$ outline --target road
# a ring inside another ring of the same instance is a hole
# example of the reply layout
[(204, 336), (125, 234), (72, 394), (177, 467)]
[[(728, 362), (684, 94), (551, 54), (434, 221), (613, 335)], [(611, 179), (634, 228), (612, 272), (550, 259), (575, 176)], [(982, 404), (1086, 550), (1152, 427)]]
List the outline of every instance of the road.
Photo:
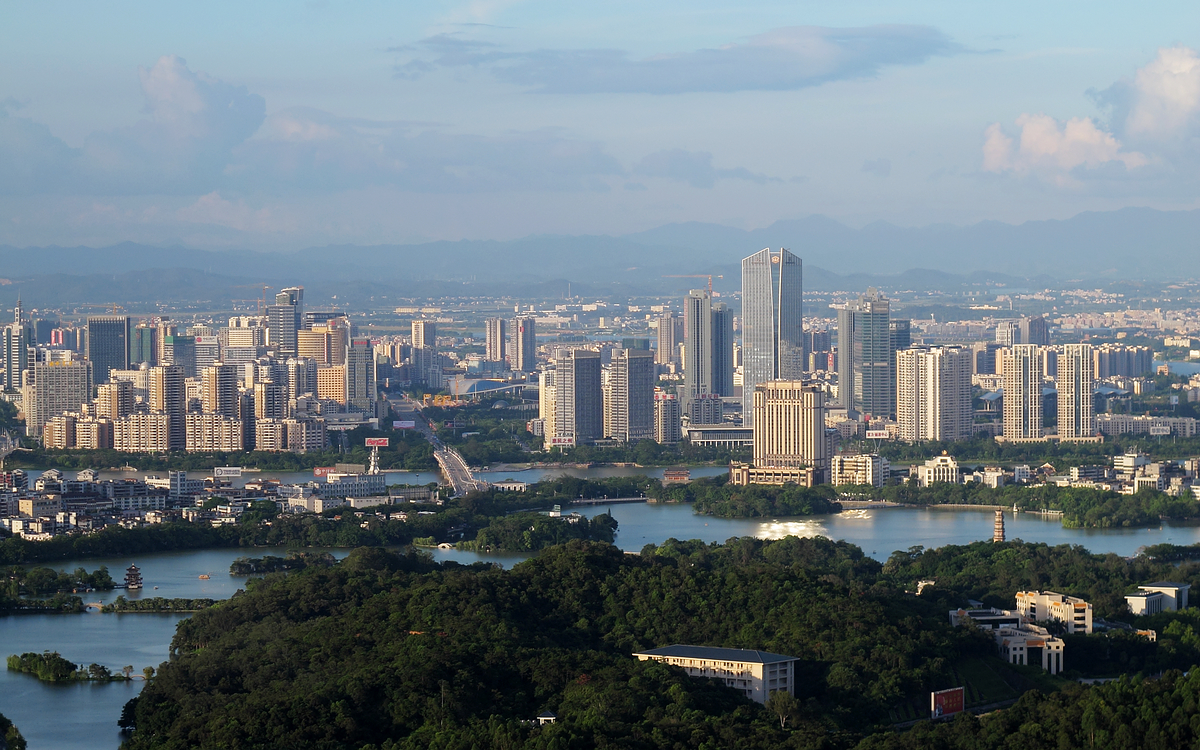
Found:
[(417, 404), (408, 399), (392, 401), (392, 407), (397, 419), (414, 421), (417, 428), (435, 449), (435, 457), (447, 482), (451, 485), (456, 496), (475, 490), (486, 490), (488, 483), (473, 476), (465, 460), (457, 451), (443, 443), (436, 435)]

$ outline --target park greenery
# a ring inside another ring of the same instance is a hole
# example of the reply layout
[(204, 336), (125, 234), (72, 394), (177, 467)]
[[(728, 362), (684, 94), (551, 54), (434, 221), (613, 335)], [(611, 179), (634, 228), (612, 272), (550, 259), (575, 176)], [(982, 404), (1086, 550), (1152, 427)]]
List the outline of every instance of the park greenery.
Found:
[(242, 557), (237, 558), (230, 564), (230, 575), (237, 576), (264, 575), (270, 573), (295, 571), (314, 566), (328, 567), (334, 564), (335, 560), (331, 554), (325, 553), (292, 551), (285, 557), (269, 555), (260, 558)]
[(202, 598), (195, 599), (154, 597), (129, 600), (120, 594), (114, 601), (101, 607), (101, 613), (150, 613), (173, 612), (193, 612), (208, 608), (217, 603), (214, 599)]
[[(881, 565), (848, 543), (790, 537), (777, 541), (733, 539), (721, 545), (671, 539), (630, 556), (605, 543), (577, 541), (555, 546), (508, 571), (485, 565), (441, 566), (418, 554), (359, 548), (341, 563), (251, 581), (244, 594), (181, 623), (172, 645), (173, 658), (124, 713), (134, 729), (129, 747), (494, 747), (527, 748), (782, 747), (844, 749), (1007, 747), (1009, 733), (1030, 747), (1130, 747), (1115, 742), (1123, 724), (1146, 722), (1138, 731), (1156, 747), (1192, 746), (1190, 723), (1170, 718), (1195, 702), (1196, 685), (1174, 672), (1200, 664), (1200, 610), (1124, 619), (1158, 632), (1157, 644), (1128, 631), (1068, 637), (1067, 677), (1128, 675), (1108, 686), (1084, 687), (997, 659), (991, 636), (972, 627), (951, 629), (945, 613), (972, 598), (1011, 608), (1016, 590), (1049, 589), (1088, 597), (1102, 617), (1120, 616), (1121, 596), (1143, 581), (1167, 577), (1200, 585), (1200, 564), (1092, 554), (1079, 547), (1012, 542), (900, 552)], [(761, 706), (714, 682), (686, 678), (681, 670), (630, 658), (638, 650), (673, 643), (764, 649), (801, 658), (795, 699)], [(927, 690), (965, 684), (971, 704), (1017, 703), (985, 717), (935, 728), (923, 722), (909, 732), (892, 731), (890, 723), (928, 710)], [(537, 728), (529, 720), (545, 709), (557, 714), (558, 722)], [(920, 596), (903, 593), (927, 577), (937, 582)]]
[(27, 744), (17, 727), (13, 723), (2, 714), (0, 714), (0, 746), (8, 750), (26, 750)]
[[(898, 441), (879, 441), (877, 452), (894, 463), (918, 463), (945, 453), (962, 462), (1007, 465), (1028, 465), (1035, 468), (1049, 462), (1059, 473), (1067, 473), (1071, 467), (1097, 464), (1110, 465), (1112, 457), (1129, 452), (1146, 452), (1158, 460), (1178, 459), (1200, 455), (1200, 437), (1184, 438), (1172, 436), (1124, 435), (1106, 438), (1103, 443), (1078, 443), (1053, 441), (1025, 443), (1000, 443), (983, 432), (970, 439), (958, 441), (926, 441), (910, 443)], [(876, 440), (849, 443), (847, 447), (859, 448), (866, 452), (876, 452)]]
[(577, 517), (565, 523), (560, 519), (533, 512), (519, 512), (500, 518), (496, 518), (487, 526), (480, 530), (474, 540), (459, 542), (457, 546), (462, 549), (484, 552), (532, 552), (575, 539), (582, 540), (596, 540), (610, 543), (614, 540), (617, 523), (614, 518), (606, 513), (590, 518)]
[(58, 652), (45, 652), (43, 653), (27, 653), (20, 655), (10, 655), (7, 659), (8, 670), (32, 675), (45, 682), (100, 681), (129, 680), (133, 667), (129, 665), (116, 674), (103, 665), (93, 663), (87, 666), (77, 665), (65, 659)]

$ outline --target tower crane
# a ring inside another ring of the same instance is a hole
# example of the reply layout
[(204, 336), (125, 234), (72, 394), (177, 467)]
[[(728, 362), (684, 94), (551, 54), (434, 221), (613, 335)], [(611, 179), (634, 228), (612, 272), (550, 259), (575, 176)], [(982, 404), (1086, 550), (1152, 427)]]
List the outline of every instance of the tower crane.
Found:
[(712, 294), (712, 279), (715, 278), (723, 279), (723, 275), (703, 274), (693, 274), (691, 275), (664, 275), (663, 278), (706, 278), (708, 282), (707, 287), (710, 297)]

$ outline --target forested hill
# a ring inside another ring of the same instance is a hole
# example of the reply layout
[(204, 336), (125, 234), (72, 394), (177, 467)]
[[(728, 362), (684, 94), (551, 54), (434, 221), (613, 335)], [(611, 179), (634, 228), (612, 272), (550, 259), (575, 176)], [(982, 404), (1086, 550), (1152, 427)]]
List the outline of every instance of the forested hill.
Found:
[[(950, 629), (945, 612), (971, 595), (1001, 603), (1022, 588), (1056, 587), (1098, 598), (1098, 614), (1111, 614), (1123, 590), (1173, 570), (1183, 581), (1196, 579), (1198, 566), (1093, 555), (1078, 547), (1005, 543), (897, 553), (883, 566), (845, 542), (790, 537), (776, 541), (734, 538), (722, 546), (672, 540), (631, 556), (608, 544), (578, 541), (554, 547), (508, 571), (484, 564), (440, 566), (424, 556), (361, 548), (333, 568), (313, 568), (250, 582), (246, 592), (180, 623), (171, 657), (124, 715), (136, 727), (129, 748), (235, 747), (286, 748), (779, 748), (923, 747), (889, 731), (906, 706), (928, 706), (927, 691), (961, 684), (964, 667), (1005, 672), (989, 636), (973, 629)], [(631, 652), (676, 643), (762, 649), (801, 658), (796, 704), (779, 715), (726, 689), (652, 662), (637, 662)], [(1157, 645), (1131, 637), (1071, 645), (1083, 658), (1067, 657), (1067, 669), (1161, 670), (1200, 664), (1200, 618), (1189, 612), (1147, 622), (1160, 633)], [(1187, 690), (1106, 688), (1068, 692), (1047, 705), (1026, 698), (1014, 710), (1036, 722), (1064, 716), (1080, 741), (1027, 747), (1084, 747), (1079, 705), (1100, 701), (1146, 713), (1163, 694), (1186, 705)], [(961, 737), (935, 732), (933, 746), (983, 748), (1011, 721), (992, 717), (970, 725)], [(937, 576), (938, 585), (919, 597), (903, 593), (918, 578)], [(546, 709), (558, 714), (559, 722), (538, 729), (527, 722)], [(1091, 722), (1110, 734), (1124, 713)]]

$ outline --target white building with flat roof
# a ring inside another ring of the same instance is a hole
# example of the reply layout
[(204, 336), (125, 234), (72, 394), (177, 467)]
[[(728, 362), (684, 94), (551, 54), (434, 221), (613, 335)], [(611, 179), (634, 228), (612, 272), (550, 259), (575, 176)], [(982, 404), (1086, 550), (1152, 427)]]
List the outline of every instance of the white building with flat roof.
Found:
[(1025, 617), (1034, 622), (1058, 621), (1065, 624), (1067, 633), (1093, 633), (1093, 620), (1092, 605), (1082, 599), (1048, 591), (1021, 591), (1016, 594), (1016, 609)]
[(1124, 596), (1131, 612), (1136, 615), (1150, 615), (1165, 611), (1174, 611), (1187, 608), (1190, 584), (1174, 582), (1155, 582), (1147, 584), (1140, 585), (1138, 591)]
[(682, 645), (677, 644), (632, 654), (640, 661), (653, 660), (683, 668), (690, 676), (717, 680), (764, 705), (771, 691), (784, 690), (794, 695), (797, 657), (788, 656), (755, 650)]

